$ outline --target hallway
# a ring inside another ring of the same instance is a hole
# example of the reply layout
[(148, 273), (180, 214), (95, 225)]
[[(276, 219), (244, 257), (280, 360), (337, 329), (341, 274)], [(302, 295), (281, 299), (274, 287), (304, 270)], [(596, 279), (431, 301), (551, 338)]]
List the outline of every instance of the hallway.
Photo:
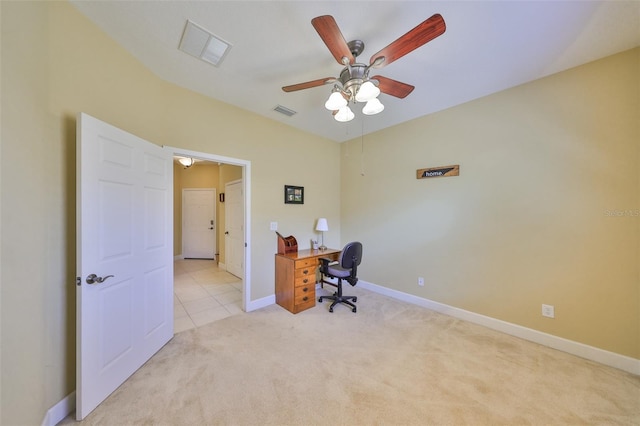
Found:
[(218, 267), (216, 262), (212, 260), (193, 259), (175, 260), (174, 265), (174, 329), (175, 333), (195, 328), (242, 312), (242, 280)]

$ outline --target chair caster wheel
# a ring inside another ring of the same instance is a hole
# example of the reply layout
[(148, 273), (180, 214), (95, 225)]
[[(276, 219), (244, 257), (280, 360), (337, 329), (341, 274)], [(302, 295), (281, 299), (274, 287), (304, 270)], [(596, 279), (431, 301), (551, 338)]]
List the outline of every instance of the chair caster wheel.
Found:
[(320, 303), (324, 302), (323, 301), (322, 297), (318, 299), (318, 302)]
[(329, 311), (330, 312), (332, 313), (333, 312), (333, 308), (330, 308)]
[(352, 311), (353, 312), (355, 313), (356, 312), (356, 308), (353, 308)]
[(353, 300), (354, 303), (357, 302), (357, 297), (354, 297)]

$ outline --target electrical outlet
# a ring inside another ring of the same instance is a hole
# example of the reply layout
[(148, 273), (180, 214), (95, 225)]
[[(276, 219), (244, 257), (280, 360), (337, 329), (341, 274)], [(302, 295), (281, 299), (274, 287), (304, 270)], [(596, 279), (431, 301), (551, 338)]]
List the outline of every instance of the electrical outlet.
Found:
[(418, 277), (418, 285), (420, 286), (424, 286), (424, 278), (422, 277)]
[(276, 222), (271, 222), (270, 225), (270, 230), (273, 231), (277, 231), (278, 227), (278, 223)]
[(542, 304), (542, 316), (550, 318), (555, 318), (554, 307), (553, 305)]

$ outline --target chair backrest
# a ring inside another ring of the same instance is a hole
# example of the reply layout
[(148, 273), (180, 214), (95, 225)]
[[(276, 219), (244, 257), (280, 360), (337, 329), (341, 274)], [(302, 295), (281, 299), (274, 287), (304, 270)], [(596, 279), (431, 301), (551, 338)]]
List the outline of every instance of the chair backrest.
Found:
[(359, 242), (351, 242), (345, 245), (341, 253), (338, 261), (341, 267), (347, 269), (352, 269), (357, 268), (361, 261), (362, 257), (362, 244)]

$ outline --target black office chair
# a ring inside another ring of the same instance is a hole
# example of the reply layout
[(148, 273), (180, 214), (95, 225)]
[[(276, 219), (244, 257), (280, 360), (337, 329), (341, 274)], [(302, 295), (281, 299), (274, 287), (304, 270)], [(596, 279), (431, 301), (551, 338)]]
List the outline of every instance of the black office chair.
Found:
[[(324, 258), (320, 258), (321, 263), (320, 267), (321, 279), (321, 283), (333, 285), (337, 287), (337, 291), (331, 296), (322, 296), (317, 300), (321, 303), (325, 299), (334, 300), (329, 309), (331, 313), (336, 304), (341, 303), (348, 305), (352, 307), (352, 312), (356, 312), (356, 306), (349, 301), (357, 302), (357, 296), (344, 296), (342, 293), (342, 281), (343, 279), (353, 286), (355, 286), (358, 280), (357, 275), (357, 266), (360, 264), (362, 256), (362, 244), (359, 242), (351, 242), (346, 244), (341, 253), (337, 262), (333, 263), (330, 259)], [(337, 284), (324, 280), (325, 276), (339, 280)]]

